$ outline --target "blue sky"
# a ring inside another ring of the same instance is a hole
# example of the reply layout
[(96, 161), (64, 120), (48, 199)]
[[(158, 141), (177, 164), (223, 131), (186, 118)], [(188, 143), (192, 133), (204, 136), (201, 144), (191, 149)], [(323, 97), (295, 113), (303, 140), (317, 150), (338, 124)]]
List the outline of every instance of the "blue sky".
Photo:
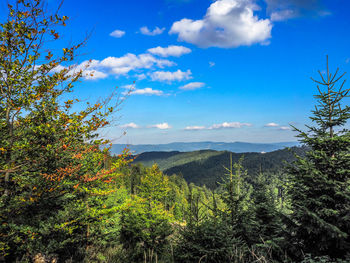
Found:
[[(82, 81), (77, 87), (73, 96), (93, 101), (99, 98), (108, 96), (117, 85), (120, 96), (132, 87), (132, 92), (115, 116), (117, 121), (102, 133), (116, 143), (165, 143), (177, 141), (221, 141), (270, 142), (295, 141), (295, 133), (290, 130), (290, 123), (301, 128), (310, 122), (308, 118), (315, 102), (313, 95), (316, 91), (316, 87), (309, 77), (317, 77), (317, 70), (325, 70), (326, 54), (329, 54), (331, 70), (340, 67), (341, 71), (350, 71), (350, 19), (348, 15), (350, 8), (350, 1), (344, 0), (321, 1), (315, 0), (164, 0), (101, 0), (97, 1), (77, 0), (65, 0), (61, 14), (71, 17), (67, 27), (63, 32), (63, 41), (78, 41), (90, 32), (90, 39), (77, 59), (77, 66), (92, 58), (89, 70), (95, 71), (94, 77)], [(49, 0), (49, 8), (53, 7), (59, 1)]]

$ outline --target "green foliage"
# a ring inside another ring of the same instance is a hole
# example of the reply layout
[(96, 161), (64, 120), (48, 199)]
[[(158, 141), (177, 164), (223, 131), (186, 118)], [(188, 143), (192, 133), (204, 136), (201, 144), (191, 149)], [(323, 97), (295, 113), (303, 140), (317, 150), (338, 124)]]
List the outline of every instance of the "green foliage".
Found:
[(168, 178), (159, 171), (158, 167), (154, 165), (152, 168), (148, 169), (146, 174), (141, 177), (140, 185), (138, 185), (138, 196), (134, 195), (126, 201), (122, 209), (121, 218), (121, 223), (120, 240), (128, 254), (129, 262), (146, 261), (151, 262), (164, 252), (163, 251), (168, 242), (168, 236), (173, 232), (170, 224), (173, 220), (172, 213), (165, 209), (164, 205), (167, 195), (170, 190)]
[(212, 220), (207, 220), (196, 226), (192, 226), (185, 228), (180, 232), (181, 236), (178, 242), (175, 253), (175, 258), (176, 262), (214, 262), (239, 262), (238, 259), (247, 251), (242, 241), (232, 236), (232, 231), (231, 227), (223, 222), (219, 223)]
[(27, 260), (39, 254), (47, 255), (54, 254), (63, 255), (61, 259), (74, 257), (79, 261), (90, 245), (90, 228), (97, 225), (105, 213), (102, 204), (107, 194), (114, 190), (109, 185), (119, 173), (116, 169), (109, 171), (104, 167), (104, 160), (108, 154), (107, 150), (101, 151), (98, 146), (103, 142), (96, 139), (98, 129), (108, 124), (108, 116), (113, 110), (113, 106), (106, 110), (107, 103), (83, 106), (81, 111), (75, 113), (71, 107), (79, 101), (62, 99), (73, 90), (74, 85), (82, 75), (82, 71), (74, 72), (73, 67), (57, 70), (58, 65), (70, 62), (75, 58), (76, 51), (84, 42), (64, 48), (55, 54), (45, 46), (48, 41), (54, 41), (60, 38), (57, 26), (65, 26), (68, 18), (57, 14), (49, 15), (43, 10), (43, 0), (19, 0), (9, 1), (8, 8), (8, 18), (0, 27), (0, 203), (0, 253), (8, 261)]
[(327, 59), (327, 73), (325, 78), (320, 74), (322, 81), (317, 81), (319, 93), (315, 97), (318, 102), (311, 119), (316, 126), (307, 126), (309, 130), (305, 132), (297, 129), (302, 142), (311, 148), (304, 159), (300, 157), (289, 170), (291, 177), (291, 185), (289, 191), (291, 199), (292, 211), (291, 218), (294, 223), (290, 226), (291, 240), (297, 249), (315, 256), (329, 256), (333, 258), (343, 258), (350, 249), (350, 222), (349, 218), (350, 204), (350, 160), (349, 156), (350, 144), (350, 134), (348, 130), (343, 128), (350, 116), (350, 107), (341, 104), (348, 95), (350, 89), (343, 89), (344, 82), (337, 86), (343, 75), (337, 76), (338, 69), (334, 75), (329, 72)]
[(237, 163), (232, 164), (232, 158), (230, 158), (230, 164), (229, 168), (226, 168), (227, 172), (227, 176), (224, 180), (222, 187), (222, 191), (220, 194), (221, 198), (226, 205), (222, 216), (227, 225), (231, 226), (232, 230), (232, 235), (243, 240), (247, 243), (251, 243), (252, 219), (251, 214), (249, 211), (249, 204), (250, 194), (252, 189), (250, 185), (246, 181), (247, 174), (247, 170), (244, 169), (242, 164), (243, 160), (242, 156)]
[(172, 214), (165, 210), (162, 204), (152, 200), (146, 200), (139, 197), (135, 197), (132, 199), (127, 200), (123, 208), (121, 218), (121, 223), (120, 240), (128, 254), (129, 262), (137, 262), (147, 260), (147, 262), (151, 262), (161, 255), (165, 247), (168, 243), (168, 238), (172, 231), (170, 223), (172, 220)]
[(185, 214), (185, 219), (188, 225), (190, 226), (194, 225), (198, 225), (207, 220), (211, 217), (213, 213), (213, 209), (208, 205), (211, 199), (215, 194), (211, 192), (205, 187), (202, 188), (194, 185), (195, 184), (189, 184), (189, 190), (187, 196), (187, 202), (188, 206), (187, 210)]
[(269, 250), (271, 255), (280, 260), (283, 258), (284, 251), (283, 250), (283, 228), (282, 215), (276, 206), (277, 204), (274, 189), (275, 186), (272, 184), (267, 176), (260, 173), (255, 182), (253, 191), (251, 197), (250, 211), (253, 211), (253, 223), (251, 237), (255, 246)]
[(243, 157), (236, 163), (232, 164), (232, 159), (225, 179), (217, 194), (212, 193), (212, 205), (208, 207), (210, 212), (207, 217), (201, 220), (197, 220), (198, 209), (196, 209), (196, 202), (189, 207), (189, 213), (192, 214), (186, 226), (182, 228), (175, 255), (176, 262), (251, 262), (255, 260), (267, 260), (265, 262), (272, 262), (273, 251), (277, 251), (276, 256), (280, 254), (278, 240), (279, 229), (281, 225), (272, 195), (267, 189), (264, 184), (265, 177), (261, 174), (258, 181), (256, 191), (252, 191), (252, 186), (246, 181), (247, 171), (242, 167)]

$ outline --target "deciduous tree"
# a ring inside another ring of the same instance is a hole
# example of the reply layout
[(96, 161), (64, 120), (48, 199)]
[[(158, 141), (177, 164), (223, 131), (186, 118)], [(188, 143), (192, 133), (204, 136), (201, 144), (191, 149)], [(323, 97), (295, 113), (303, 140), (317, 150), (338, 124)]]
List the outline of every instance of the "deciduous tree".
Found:
[(8, 3), (8, 18), (0, 27), (0, 210), (0, 251), (7, 261), (20, 260), (24, 261), (39, 253), (46, 255), (54, 253), (72, 257), (78, 247), (89, 247), (89, 225), (99, 220), (102, 212), (94, 213), (94, 206), (100, 205), (99, 199), (112, 190), (109, 185), (118, 174), (117, 169), (104, 169), (104, 162), (109, 151), (101, 151), (99, 145), (106, 142), (98, 139), (97, 130), (108, 124), (108, 118), (117, 105), (108, 107), (108, 101), (82, 106), (80, 111), (71, 110), (78, 100), (67, 99), (75, 84), (84, 74), (84, 70), (77, 70), (71, 65), (79, 49), (86, 41), (64, 47), (58, 52), (48, 50), (47, 41), (57, 41), (60, 37), (59, 26), (65, 26), (68, 18), (57, 13), (49, 14), (44, 8), (44, 0), (13, 0)]

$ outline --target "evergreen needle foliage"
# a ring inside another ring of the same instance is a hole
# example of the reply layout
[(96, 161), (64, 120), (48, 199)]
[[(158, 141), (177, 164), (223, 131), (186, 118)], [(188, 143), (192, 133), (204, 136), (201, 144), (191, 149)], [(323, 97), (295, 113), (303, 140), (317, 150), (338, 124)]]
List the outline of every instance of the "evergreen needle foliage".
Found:
[(291, 218), (293, 223), (290, 227), (291, 240), (300, 253), (310, 254), (314, 256), (328, 255), (334, 258), (344, 258), (350, 249), (350, 133), (344, 127), (350, 117), (350, 107), (344, 104), (346, 99), (349, 95), (349, 89), (344, 88), (345, 83), (342, 79), (345, 73), (339, 76), (338, 69), (333, 75), (329, 70), (327, 56), (327, 71), (325, 77), (319, 72), (321, 80), (314, 80), (317, 84), (318, 94), (314, 96), (319, 104), (315, 107), (310, 118), (315, 125), (307, 126), (308, 130), (304, 131), (295, 128), (299, 133), (302, 142), (310, 148), (305, 158), (300, 157), (289, 170), (291, 176), (289, 193), (291, 198), (292, 210)]

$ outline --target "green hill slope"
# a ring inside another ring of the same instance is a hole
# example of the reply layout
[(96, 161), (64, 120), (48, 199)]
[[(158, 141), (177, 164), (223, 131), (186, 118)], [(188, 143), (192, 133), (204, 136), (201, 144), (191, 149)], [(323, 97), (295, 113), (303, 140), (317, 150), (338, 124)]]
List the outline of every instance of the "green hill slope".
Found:
[(289, 150), (285, 149), (267, 153), (231, 153), (227, 151), (220, 151), (206, 150), (190, 152), (148, 152), (138, 155), (135, 162), (140, 162), (146, 166), (150, 166), (156, 163), (164, 173), (169, 175), (174, 174), (182, 174), (184, 178), (187, 182), (192, 182), (198, 185), (205, 185), (211, 188), (216, 188), (221, 179), (224, 175), (226, 171), (224, 167), (229, 167), (230, 159), (230, 154), (232, 154), (233, 162), (237, 162), (242, 155), (244, 155), (244, 159), (243, 166), (247, 169), (250, 176), (255, 176), (261, 171), (267, 173), (280, 173), (285, 165), (285, 162), (289, 163), (294, 160), (293, 151), (301, 156), (305, 152), (305, 148), (298, 147), (294, 147)]

